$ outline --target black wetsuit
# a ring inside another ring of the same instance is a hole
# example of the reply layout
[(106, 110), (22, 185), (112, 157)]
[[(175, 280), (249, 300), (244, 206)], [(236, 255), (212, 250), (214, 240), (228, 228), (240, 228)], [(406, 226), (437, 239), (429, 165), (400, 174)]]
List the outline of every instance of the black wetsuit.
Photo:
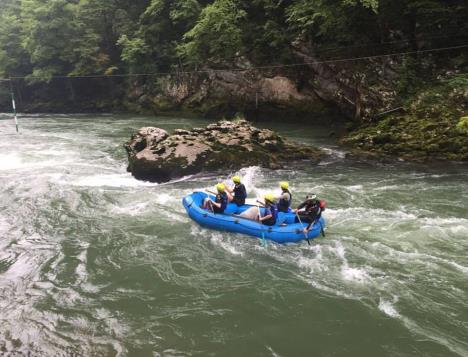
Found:
[(234, 202), (237, 206), (241, 206), (245, 204), (245, 201), (247, 197), (247, 192), (245, 186), (241, 183), (237, 184), (235, 184), (233, 191), (234, 192), (234, 196), (232, 202), (233, 204)]
[(292, 202), (292, 195), (290, 191), (288, 190), (283, 190), (282, 194), (287, 193), (288, 193), (289, 197), (289, 199), (280, 198), (280, 199), (277, 206), (279, 212), (283, 212), (287, 213), (288, 212)]
[[(298, 211), (297, 213), (303, 223), (308, 223), (308, 229), (312, 225), (318, 220), (320, 219), (322, 211), (320, 207), (320, 203), (317, 199), (313, 201), (306, 201), (302, 203), (298, 206), (298, 210), (305, 208), (305, 211)], [(297, 216), (295, 220), (297, 224), (299, 221), (298, 217)]]

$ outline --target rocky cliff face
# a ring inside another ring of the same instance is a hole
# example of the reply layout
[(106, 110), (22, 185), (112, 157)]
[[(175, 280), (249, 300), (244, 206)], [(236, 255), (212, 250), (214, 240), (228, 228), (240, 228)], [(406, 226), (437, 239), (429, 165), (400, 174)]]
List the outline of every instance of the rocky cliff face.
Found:
[(249, 119), (256, 120), (278, 118), (317, 120), (322, 116), (329, 121), (332, 113), (343, 118), (371, 118), (377, 113), (391, 108), (395, 101), (396, 94), (393, 88), (396, 75), (392, 61), (385, 63), (373, 63), (369, 60), (358, 67), (352, 63), (326, 63), (319, 61), (310, 49), (297, 48), (297, 55), (308, 65), (286, 68), (247, 69), (253, 66), (244, 64), (245, 69), (231, 71), (209, 70), (205, 72), (167, 76), (158, 80), (157, 89), (153, 84), (140, 86), (136, 85), (130, 96), (131, 101), (136, 102), (143, 108), (150, 108), (156, 113), (176, 111), (185, 111), (215, 117), (223, 116), (232, 117), (240, 111)]
[(128, 170), (138, 179), (161, 182), (206, 170), (213, 171), (224, 169), (238, 169), (242, 167), (256, 165), (274, 169), (281, 168), (284, 163), (296, 160), (309, 160), (313, 163), (317, 163), (323, 155), (321, 151), (312, 147), (298, 145), (287, 141), (269, 129), (259, 129), (252, 126), (245, 120), (239, 120), (235, 122), (222, 121), (209, 125), (205, 128), (195, 128), (191, 130), (178, 129), (171, 135), (159, 128), (143, 128), (133, 135), (131, 139), (125, 146), (128, 154), (129, 162)]

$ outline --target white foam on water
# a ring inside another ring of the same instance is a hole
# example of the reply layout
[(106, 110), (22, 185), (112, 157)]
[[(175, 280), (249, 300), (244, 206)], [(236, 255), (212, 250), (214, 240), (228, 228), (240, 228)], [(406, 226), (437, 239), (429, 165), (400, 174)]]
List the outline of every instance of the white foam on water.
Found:
[(158, 194), (157, 199), (156, 197), (156, 202), (163, 205), (169, 203), (169, 202), (174, 200), (174, 197), (171, 195), (163, 193), (164, 194)]
[(360, 283), (364, 283), (369, 280), (370, 280), (370, 277), (366, 270), (361, 268), (355, 268), (349, 267), (349, 265), (348, 264), (344, 264), (341, 269), (341, 273), (343, 277), (344, 280), (356, 282)]
[(79, 263), (75, 269), (75, 273), (77, 276), (77, 284), (81, 284), (87, 281), (88, 277), (87, 268), (86, 270), (87, 259), (87, 255), (89, 244), (87, 243), (83, 243), (82, 246), (82, 250), (78, 256), (77, 257)]
[(18, 154), (14, 153), (16, 154), (0, 154), (0, 169), (1, 171), (8, 170), (13, 170), (23, 168), (25, 165)]
[(158, 186), (158, 184), (149, 182), (136, 180), (134, 177), (129, 174), (101, 174), (97, 175), (89, 176), (70, 183), (74, 186), (97, 187), (110, 187), (114, 188), (127, 187), (153, 187)]
[(229, 253), (233, 255), (239, 256), (243, 256), (245, 252), (238, 250), (236, 246), (232, 244), (229, 240), (223, 239), (223, 235), (220, 233), (216, 232), (212, 232), (210, 235), (210, 239), (211, 243), (220, 247)]
[(420, 219), (423, 223), (429, 226), (436, 226), (449, 225), (451, 228), (454, 224), (458, 225), (460, 225), (463, 227), (468, 228), (468, 219), (456, 217), (444, 218), (439, 217), (429, 218), (425, 217), (427, 218), (424, 218)]
[(396, 221), (409, 220), (414, 220), (419, 218), (415, 214), (407, 212), (400, 210), (386, 210), (378, 208), (352, 207), (348, 208), (328, 208), (325, 212), (328, 218), (333, 219), (355, 219), (360, 221), (365, 220), (372, 222), (383, 219), (394, 222)]
[(0, 236), (2, 236), (8, 232), (11, 228), (11, 225), (10, 225), (5, 217), (0, 216)]
[(130, 204), (132, 205), (124, 206), (114, 206), (109, 210), (113, 213), (123, 215), (135, 216), (140, 215), (143, 211), (147, 209), (149, 202), (141, 202), (143, 203)]
[(394, 305), (394, 304), (397, 300), (393, 302), (393, 303), (384, 299), (380, 298), (378, 307), (380, 311), (384, 312), (387, 316), (394, 318), (397, 318), (401, 317), (401, 316), (396, 309)]
[(12, 265), (8, 269), (8, 270), (0, 275), (0, 281), (17, 281), (23, 279), (27, 279), (30, 275), (34, 273), (35, 269), (35, 265), (33, 260), (26, 254), (23, 253), (16, 257), (16, 259)]
[(364, 190), (364, 189), (363, 185), (353, 185), (349, 186), (345, 186), (346, 189), (352, 192), (363, 192)]

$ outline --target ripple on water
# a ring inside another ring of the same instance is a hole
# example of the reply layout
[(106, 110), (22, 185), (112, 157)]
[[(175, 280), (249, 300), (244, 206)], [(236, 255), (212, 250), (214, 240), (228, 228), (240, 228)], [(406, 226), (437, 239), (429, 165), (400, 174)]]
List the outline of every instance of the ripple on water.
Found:
[[(128, 138), (130, 129), (145, 125), (165, 125), (150, 119), (115, 120), (114, 116), (102, 120), (38, 115), (22, 121), (26, 136), (11, 138), (11, 142), (0, 142), (0, 308), (0, 347), (2, 351), (33, 352), (42, 355), (79, 352), (85, 355), (208, 355), (217, 351), (222, 355), (236, 355), (240, 344), (248, 351), (277, 355), (292, 355), (295, 347), (310, 349), (310, 338), (299, 341), (297, 331), (285, 328), (293, 315), (295, 323), (307, 318), (307, 330), (317, 324), (321, 328), (314, 333), (314, 342), (319, 350), (329, 354), (337, 353), (337, 345), (352, 351), (352, 343), (339, 337), (350, 336), (360, 328), (370, 336), (355, 343), (370, 355), (382, 355), (382, 350), (367, 342), (371, 340), (394, 347), (392, 355), (410, 355), (409, 351), (420, 351), (429, 356), (468, 356), (466, 317), (468, 312), (466, 277), (468, 273), (467, 247), (466, 168), (448, 169), (444, 173), (403, 165), (374, 166), (345, 161), (343, 153), (331, 148), (332, 157), (320, 166), (291, 167), (277, 172), (251, 167), (239, 171), (251, 197), (278, 190), (278, 181), (290, 179), (296, 201), (309, 192), (315, 192), (327, 200), (329, 207), (324, 213), (329, 225), (327, 237), (314, 240), (311, 244), (277, 246), (271, 242), (265, 249), (257, 239), (203, 229), (188, 219), (180, 203), (183, 196), (195, 190), (203, 190), (222, 180), (228, 181), (235, 172), (194, 175), (160, 185), (134, 180), (125, 170), (125, 154), (120, 145)], [(360, 314), (351, 325), (337, 312), (355, 309)], [(308, 309), (303, 298), (314, 299), (316, 311)], [(177, 126), (180, 120), (171, 119), (169, 124)], [(333, 343), (327, 342), (327, 336), (334, 336)]]

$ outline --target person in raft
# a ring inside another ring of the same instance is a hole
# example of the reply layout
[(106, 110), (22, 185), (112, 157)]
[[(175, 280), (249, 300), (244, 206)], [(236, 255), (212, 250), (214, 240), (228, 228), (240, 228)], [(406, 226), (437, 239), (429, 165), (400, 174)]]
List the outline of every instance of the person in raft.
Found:
[(279, 195), (278, 210), (280, 212), (286, 212), (284, 213), (290, 212), (290, 209), (292, 201), (292, 195), (289, 189), (289, 183), (285, 181), (280, 182), (280, 184), (282, 192), (280, 196)]
[(316, 194), (310, 194), (306, 196), (305, 201), (298, 206), (294, 211), (297, 215), (295, 219), (296, 223), (302, 222), (304, 223), (308, 223), (307, 227), (304, 230), (305, 233), (308, 233), (313, 226), (315, 222), (319, 220), (321, 216), (322, 212), (324, 208), (324, 201), (319, 201)]
[(258, 217), (259, 221), (264, 225), (273, 226), (276, 222), (278, 211), (277, 206), (275, 203), (275, 198), (273, 194), (267, 194), (264, 198), (265, 206), (264, 215)]
[(211, 210), (214, 213), (223, 213), (227, 206), (228, 202), (228, 195), (226, 192), (226, 188), (224, 184), (219, 182), (216, 186), (217, 192), (216, 197), (214, 202), (211, 198), (206, 198), (202, 206), (203, 209)]
[(247, 197), (247, 192), (245, 186), (241, 182), (241, 177), (239, 176), (234, 176), (232, 179), (234, 186), (233, 188), (226, 187), (226, 189), (231, 195), (233, 194), (232, 198), (230, 201), (238, 206), (241, 206), (245, 204), (245, 201)]

